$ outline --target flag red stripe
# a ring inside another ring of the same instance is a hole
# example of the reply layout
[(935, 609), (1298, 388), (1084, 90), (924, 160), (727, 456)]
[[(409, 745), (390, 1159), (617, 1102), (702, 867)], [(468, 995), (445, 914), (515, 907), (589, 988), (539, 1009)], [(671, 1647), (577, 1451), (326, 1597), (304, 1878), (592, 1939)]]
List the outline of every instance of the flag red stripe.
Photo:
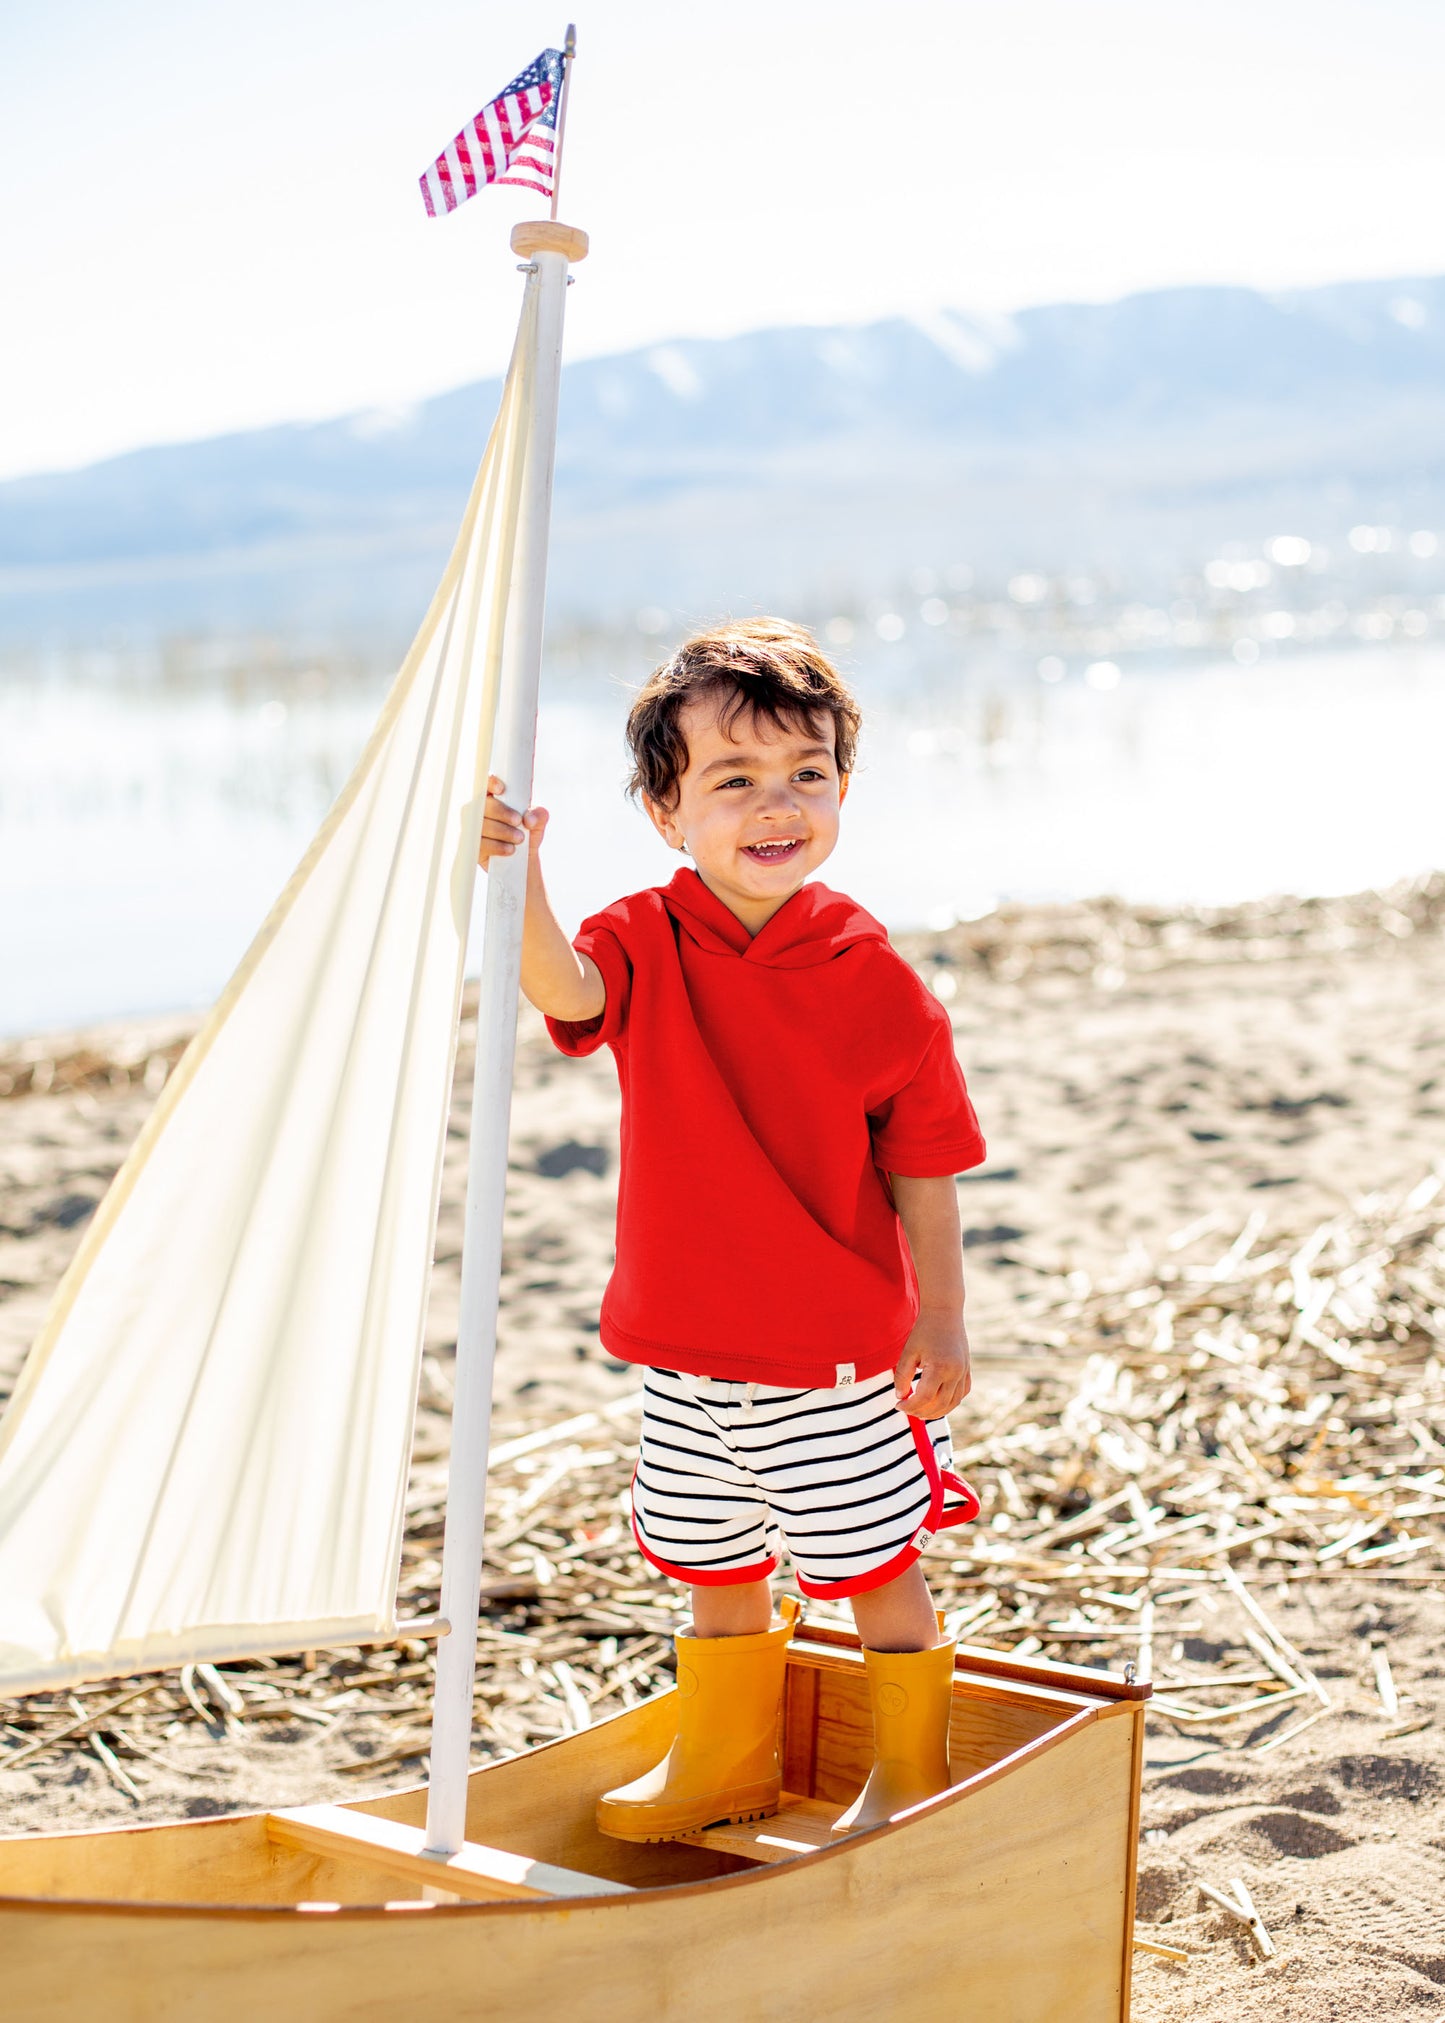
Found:
[(475, 194), (478, 186), (477, 178), (467, 144), (465, 131), (458, 134), (454, 143), (466, 186), (468, 196)]
[(550, 107), (554, 115), (558, 96), (560, 56), (550, 49), (509, 87), (482, 108), (419, 180), (428, 215), (453, 210), (486, 183), (502, 181), (550, 195), (553, 187), (554, 132), (543, 120)]

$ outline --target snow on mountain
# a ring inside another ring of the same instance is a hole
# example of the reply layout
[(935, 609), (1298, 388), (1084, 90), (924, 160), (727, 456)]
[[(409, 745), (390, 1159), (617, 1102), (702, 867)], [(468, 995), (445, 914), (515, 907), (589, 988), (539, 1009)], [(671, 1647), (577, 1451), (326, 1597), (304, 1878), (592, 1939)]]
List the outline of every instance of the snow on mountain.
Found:
[[(1208, 540), (1257, 537), (1290, 519), (1304, 530), (1394, 510), (1445, 515), (1445, 278), (1411, 278), (1266, 294), (1240, 288), (1176, 288), (1105, 304), (1057, 304), (992, 318), (952, 309), (855, 327), (767, 329), (728, 339), (676, 339), (566, 368), (559, 452), (553, 604), (575, 615), (609, 617), (641, 603), (706, 611), (884, 587), (910, 566), (971, 558), (987, 569), (1092, 564), (1147, 572)], [(496, 403), (497, 382), (478, 383), (418, 404), (131, 453), (85, 470), (0, 483), (0, 641), (87, 636), (109, 629), (243, 626), (408, 630), (445, 551)]]

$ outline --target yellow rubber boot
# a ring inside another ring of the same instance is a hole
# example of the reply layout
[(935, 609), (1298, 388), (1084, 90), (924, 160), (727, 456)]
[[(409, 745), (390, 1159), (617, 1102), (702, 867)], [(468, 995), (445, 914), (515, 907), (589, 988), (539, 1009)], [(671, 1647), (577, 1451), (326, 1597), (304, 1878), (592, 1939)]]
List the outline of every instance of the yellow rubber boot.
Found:
[(925, 1652), (909, 1653), (864, 1652), (874, 1731), (874, 1763), (861, 1793), (834, 1825), (833, 1832), (844, 1833), (879, 1825), (899, 1812), (949, 1788), (948, 1745), (955, 1644), (953, 1640)]
[(663, 1760), (640, 1778), (603, 1794), (596, 1805), (599, 1830), (628, 1841), (661, 1841), (715, 1823), (758, 1819), (778, 1809), (781, 1790), (779, 1720), (787, 1645), (792, 1636), (799, 1606), (791, 1596), (782, 1601), (782, 1624), (763, 1633), (715, 1638), (676, 1637), (678, 1734)]

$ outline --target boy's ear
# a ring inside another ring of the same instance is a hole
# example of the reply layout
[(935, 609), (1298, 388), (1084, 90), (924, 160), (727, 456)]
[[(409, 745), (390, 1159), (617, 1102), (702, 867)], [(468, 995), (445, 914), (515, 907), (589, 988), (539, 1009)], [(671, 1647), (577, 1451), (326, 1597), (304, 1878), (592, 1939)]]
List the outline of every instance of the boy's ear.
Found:
[(851, 780), (851, 775), (843, 772), (840, 776), (840, 788), (839, 797), (840, 807), (847, 795)]
[(675, 813), (645, 795), (642, 804), (661, 837), (673, 849), (681, 851), (687, 847), (675, 817)]

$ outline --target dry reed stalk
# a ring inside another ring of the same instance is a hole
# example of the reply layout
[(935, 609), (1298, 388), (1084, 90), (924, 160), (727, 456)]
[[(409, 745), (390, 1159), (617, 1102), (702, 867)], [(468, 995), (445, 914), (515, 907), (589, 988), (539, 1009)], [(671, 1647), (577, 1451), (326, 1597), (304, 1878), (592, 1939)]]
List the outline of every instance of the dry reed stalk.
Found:
[(1237, 1897), (1232, 1897), (1201, 1881), (1196, 1882), (1197, 1888), (1217, 1906), (1247, 1927), (1263, 1958), (1273, 1957), (1276, 1949), (1254, 1906), (1242, 1881), (1233, 1878), (1232, 1885)]
[(1167, 1945), (1155, 1940), (1142, 1937), (1136, 1926), (1132, 1939), (1133, 1948), (1157, 1956), (1181, 1963), (1189, 1961), (1193, 1956), (1187, 1950)]
[(1372, 1652), (1374, 1677), (1379, 1698), (1386, 1718), (1393, 1721), (1398, 1719), (1400, 1710), (1398, 1693), (1394, 1682), (1387, 1651), (1383, 1643), (1376, 1643)]
[[(1433, 1579), (1445, 1544), (1445, 1202), (1434, 1174), (1400, 1201), (1372, 1197), (1310, 1229), (1268, 1229), (1254, 1217), (1232, 1230), (1211, 1214), (1149, 1258), (1134, 1252), (1111, 1278), (1053, 1281), (1025, 1320), (1038, 1356), (1011, 1368), (1008, 1394), (986, 1419), (959, 1415), (959, 1464), (983, 1495), (983, 1519), (933, 1541), (924, 1561), (940, 1609), (968, 1642), (1101, 1664), (1149, 1661), (1162, 1682), (1156, 1715), (1222, 1741), (1314, 1695), (1319, 1712), (1255, 1745), (1270, 1750), (1324, 1716), (1330, 1699), (1265, 1602), (1297, 1581)], [(479, 1752), (503, 1755), (603, 1718), (668, 1685), (683, 1598), (639, 1562), (626, 1515), (636, 1393), (553, 1426), (520, 1426), (493, 1451), (476, 1709)], [(420, 1774), (426, 1750), (433, 1648), (402, 1630), (394, 1642), (139, 1678), (115, 1699), (101, 1686), (81, 1718), (63, 1695), (34, 1695), (5, 1707), (0, 1772), (109, 1733), (121, 1705), (138, 1753), (181, 1765), (176, 1738), (233, 1728), (279, 1740), (315, 1736), (329, 1772)], [(430, 1362), (418, 1424), (398, 1605), (401, 1616), (428, 1619), (438, 1609), (449, 1386)]]

